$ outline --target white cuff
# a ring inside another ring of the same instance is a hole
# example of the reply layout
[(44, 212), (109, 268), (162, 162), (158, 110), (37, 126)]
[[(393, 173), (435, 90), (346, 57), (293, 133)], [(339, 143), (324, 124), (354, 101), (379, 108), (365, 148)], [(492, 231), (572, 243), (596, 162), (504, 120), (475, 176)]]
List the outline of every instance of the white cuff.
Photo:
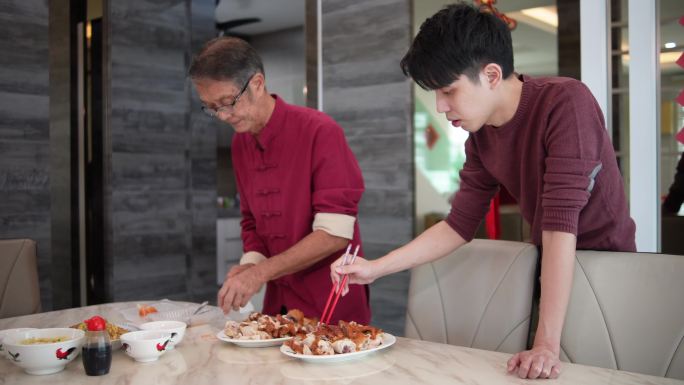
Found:
[(343, 214), (329, 213), (316, 213), (312, 227), (314, 231), (316, 230), (322, 230), (334, 236), (336, 236), (351, 240), (353, 237), (356, 218), (353, 216)]
[(240, 265), (251, 263), (253, 264), (257, 264), (266, 259), (266, 257), (262, 254), (258, 252), (254, 251), (251, 251), (244, 253), (240, 260)]

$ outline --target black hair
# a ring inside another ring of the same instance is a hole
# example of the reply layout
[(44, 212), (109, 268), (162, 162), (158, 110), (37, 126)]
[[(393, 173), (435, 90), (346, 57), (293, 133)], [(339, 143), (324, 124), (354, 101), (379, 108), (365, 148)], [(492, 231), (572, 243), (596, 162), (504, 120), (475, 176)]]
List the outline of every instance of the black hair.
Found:
[(200, 79), (204, 78), (222, 81), (228, 80), (239, 84), (246, 83), (249, 78), (256, 73), (264, 73), (262, 60), (254, 48), (245, 41), (235, 37), (219, 37), (211, 40), (204, 44), (198, 53), (193, 59), (188, 72), (191, 79)]
[(464, 74), (475, 83), (479, 83), (478, 75), (482, 67), (490, 63), (495, 63), (501, 66), (504, 79), (513, 73), (513, 53), (511, 35), (506, 23), (493, 14), (485, 12), (465, 3), (457, 3), (447, 6), (425, 21), (421, 26), (408, 51), (401, 61), (400, 65), (405, 75), (411, 77), (422, 89), (431, 90), (446, 87)]

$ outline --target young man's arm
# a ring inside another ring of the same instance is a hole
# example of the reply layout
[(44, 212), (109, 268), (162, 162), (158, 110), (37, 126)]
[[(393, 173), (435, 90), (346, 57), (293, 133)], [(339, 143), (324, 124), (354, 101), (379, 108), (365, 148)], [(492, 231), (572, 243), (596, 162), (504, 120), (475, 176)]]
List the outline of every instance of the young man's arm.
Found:
[(539, 321), (532, 350), (521, 352), (513, 356), (508, 365), (509, 371), (516, 371), (521, 378), (556, 378), (560, 372), (559, 352), (562, 329), (572, 284), (577, 237), (580, 232), (580, 214), (587, 204), (602, 176), (603, 159), (610, 161), (615, 158), (607, 154), (605, 143), (608, 139), (603, 122), (603, 116), (591, 93), (585, 85), (576, 81), (567, 81), (563, 88), (556, 88), (554, 97), (549, 97), (549, 103), (555, 103), (545, 119), (547, 123), (543, 143), (546, 151), (543, 179), (543, 192), (540, 198), (543, 211), (541, 224), (543, 253), (542, 257), (541, 290)]
[(562, 331), (572, 285), (576, 247), (576, 238), (574, 234), (556, 231), (543, 231), (542, 236), (543, 249), (541, 279), (541, 295), (538, 325), (532, 349), (515, 354), (508, 362), (508, 371), (517, 371), (520, 378), (556, 378), (560, 373), (561, 365), (559, 360), (561, 332)]
[[(467, 242), (445, 221), (441, 221), (428, 229), (409, 243), (392, 251), (383, 257), (372, 261), (358, 258), (353, 265), (341, 266), (341, 258), (331, 265), (331, 278), (336, 284), (339, 280), (341, 274), (349, 274), (347, 284), (368, 284), (380, 277), (411, 268), (436, 260), (452, 252)], [(344, 288), (343, 294), (348, 293), (348, 286)]]

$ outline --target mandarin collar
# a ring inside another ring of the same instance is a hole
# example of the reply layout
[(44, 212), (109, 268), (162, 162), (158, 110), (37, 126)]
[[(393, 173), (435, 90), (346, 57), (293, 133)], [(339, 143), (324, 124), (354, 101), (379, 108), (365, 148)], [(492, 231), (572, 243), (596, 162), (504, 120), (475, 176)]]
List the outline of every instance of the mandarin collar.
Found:
[(259, 133), (258, 135), (252, 137), (254, 140), (255, 144), (259, 149), (266, 150), (273, 138), (277, 136), (285, 121), (287, 105), (282, 99), (275, 94), (270, 94), (275, 100), (275, 105), (272, 113), (266, 124)]

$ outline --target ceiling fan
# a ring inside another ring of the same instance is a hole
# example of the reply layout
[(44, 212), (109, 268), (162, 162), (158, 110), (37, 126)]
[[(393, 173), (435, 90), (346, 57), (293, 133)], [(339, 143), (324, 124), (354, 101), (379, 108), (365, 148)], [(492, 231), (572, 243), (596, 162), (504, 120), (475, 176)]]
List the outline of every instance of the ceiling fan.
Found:
[(231, 32), (230, 30), (241, 26), (258, 22), (262, 22), (262, 19), (257, 17), (251, 17), (247, 18), (243, 18), (230, 20), (222, 22), (217, 22), (215, 25), (219, 36), (228, 36), (245, 37), (244, 35), (236, 32)]

